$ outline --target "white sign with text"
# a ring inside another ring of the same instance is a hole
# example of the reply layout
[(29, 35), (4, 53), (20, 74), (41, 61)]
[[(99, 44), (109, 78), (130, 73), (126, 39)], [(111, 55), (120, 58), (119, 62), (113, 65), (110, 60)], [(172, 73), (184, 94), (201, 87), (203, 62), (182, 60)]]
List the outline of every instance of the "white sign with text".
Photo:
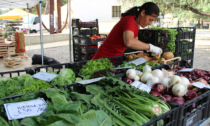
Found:
[(53, 79), (58, 76), (57, 74), (49, 73), (41, 71), (40, 72), (33, 75), (33, 77), (38, 79), (43, 80), (47, 82), (49, 82)]
[(133, 63), (137, 66), (146, 62), (148, 61), (144, 58), (142, 57), (138, 58), (137, 59), (130, 62), (128, 62), (128, 64), (131, 63)]
[(33, 100), (21, 102), (11, 103), (4, 104), (4, 107), (9, 121), (10, 120), (21, 119), (27, 117), (38, 116), (43, 112), (46, 110), (47, 106), (47, 104), (43, 98), (38, 99), (34, 100)]

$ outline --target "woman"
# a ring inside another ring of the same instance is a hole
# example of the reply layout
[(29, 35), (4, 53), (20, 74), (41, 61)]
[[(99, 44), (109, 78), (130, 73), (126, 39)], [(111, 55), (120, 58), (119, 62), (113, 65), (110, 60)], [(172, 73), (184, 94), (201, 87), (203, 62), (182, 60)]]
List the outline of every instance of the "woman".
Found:
[(138, 41), (139, 24), (144, 29), (147, 25), (151, 25), (153, 21), (157, 20), (156, 19), (159, 15), (159, 8), (155, 3), (151, 2), (148, 2), (143, 4), (143, 5), (138, 7), (134, 7), (124, 13), (122, 13), (120, 21), (116, 24), (102, 44), (94, 56), (93, 59), (105, 58), (109, 57), (122, 56), (127, 47), (137, 50), (148, 50), (154, 54), (155, 55), (159, 55), (162, 53), (162, 49), (151, 44), (144, 43), (139, 40)]

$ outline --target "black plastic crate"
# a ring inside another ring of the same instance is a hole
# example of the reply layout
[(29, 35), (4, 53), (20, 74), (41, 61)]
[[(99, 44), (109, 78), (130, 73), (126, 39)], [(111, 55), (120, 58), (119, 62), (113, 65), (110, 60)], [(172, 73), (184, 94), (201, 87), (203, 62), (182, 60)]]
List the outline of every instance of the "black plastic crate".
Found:
[(98, 46), (96, 45), (89, 45), (91, 46), (85, 45), (87, 46), (83, 45), (75, 45), (74, 48), (75, 54), (81, 53), (84, 54), (96, 53), (98, 49)]
[(189, 52), (188, 50), (189, 53), (184, 54), (183, 55), (181, 51), (180, 55), (182, 59), (183, 60), (187, 61), (192, 67), (193, 65), (194, 52)]
[(74, 54), (74, 62), (76, 62), (86, 60), (91, 60), (94, 56), (95, 53), (86, 54), (78, 53), (79, 54)]
[(79, 37), (79, 41), (80, 45), (97, 45), (99, 41), (104, 41), (105, 39), (105, 37), (101, 38), (97, 38), (91, 39), (89, 37), (83, 36), (81, 37)]
[(60, 71), (61, 70), (65, 68), (72, 68), (73, 70), (73, 65), (69, 63), (64, 63), (62, 64), (48, 65), (38, 67), (26, 68), (29, 73), (30, 71), (32, 76), (33, 74), (31, 73), (35, 73), (34, 74), (41, 71), (46, 72), (51, 71), (59, 73)]
[(73, 36), (73, 43), (83, 45), (98, 45), (99, 40), (100, 41), (104, 41), (105, 40), (105, 36), (102, 36), (102, 38), (97, 38), (91, 39), (91, 37), (83, 36)]
[(207, 118), (209, 118), (209, 110), (208, 112), (210, 101), (210, 90), (208, 89), (199, 89), (201, 90), (197, 91), (198, 95), (199, 93), (203, 93), (196, 98), (186, 103), (182, 106), (180, 108), (179, 112), (179, 116), (178, 125), (181, 126), (191, 126)]
[(194, 42), (191, 42), (186, 40), (182, 40), (181, 42), (180, 40), (179, 46), (179, 50), (180, 52), (185, 51), (189, 51), (187, 50), (192, 51), (194, 48)]
[(95, 21), (83, 22), (79, 19), (72, 19), (72, 25), (73, 27), (84, 28), (89, 28), (98, 27), (98, 19), (94, 20)]
[(192, 68), (192, 67), (187, 61), (183, 60), (179, 61), (176, 61), (170, 64), (167, 65), (173, 70), (178, 69), (176, 68), (181, 67)]
[(18, 76), (29, 73), (29, 71), (27, 70), (17, 70), (15, 71), (10, 71), (4, 72), (0, 72), (1, 77), (7, 77), (5, 78), (11, 77), (9, 78)]
[(178, 122), (179, 107), (177, 106), (172, 106), (172, 109), (166, 113), (154, 119), (143, 125), (141, 126), (160, 126), (158, 125), (163, 126), (180, 126), (176, 124), (178, 123), (177, 120)]
[(169, 49), (168, 44), (170, 41), (169, 31), (168, 30), (158, 29), (141, 29), (143, 30), (139, 30), (138, 38), (139, 40), (144, 42), (146, 43), (150, 43), (161, 48), (164, 51), (162, 52), (166, 52), (170, 50), (170, 47)]
[(78, 28), (72, 30), (73, 37), (74, 36), (79, 36), (80, 35), (85, 36), (90, 35), (88, 36), (99, 35), (99, 32), (97, 28), (91, 29), (76, 29)]
[(195, 35), (196, 29), (195, 27), (179, 27), (177, 28), (178, 34), (179, 39), (195, 39)]

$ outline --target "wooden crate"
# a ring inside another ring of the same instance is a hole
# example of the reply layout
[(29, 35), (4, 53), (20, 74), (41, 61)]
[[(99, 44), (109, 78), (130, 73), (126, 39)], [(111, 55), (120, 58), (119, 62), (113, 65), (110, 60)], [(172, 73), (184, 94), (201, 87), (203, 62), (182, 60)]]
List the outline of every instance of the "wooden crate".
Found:
[(21, 65), (22, 61), (21, 56), (15, 55), (17, 56), (5, 56), (4, 59), (4, 65), (7, 67), (13, 68), (14, 67)]

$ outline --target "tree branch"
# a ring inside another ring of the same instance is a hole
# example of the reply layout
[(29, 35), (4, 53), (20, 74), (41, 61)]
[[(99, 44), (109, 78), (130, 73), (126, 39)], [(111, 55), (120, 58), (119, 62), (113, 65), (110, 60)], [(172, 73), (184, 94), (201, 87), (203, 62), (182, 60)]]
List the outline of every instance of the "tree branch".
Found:
[(187, 10), (200, 15), (210, 17), (210, 13), (205, 12), (201, 11), (198, 10), (192, 7), (190, 7), (187, 5), (180, 5), (174, 4), (174, 7), (178, 8), (182, 8), (183, 10)]

